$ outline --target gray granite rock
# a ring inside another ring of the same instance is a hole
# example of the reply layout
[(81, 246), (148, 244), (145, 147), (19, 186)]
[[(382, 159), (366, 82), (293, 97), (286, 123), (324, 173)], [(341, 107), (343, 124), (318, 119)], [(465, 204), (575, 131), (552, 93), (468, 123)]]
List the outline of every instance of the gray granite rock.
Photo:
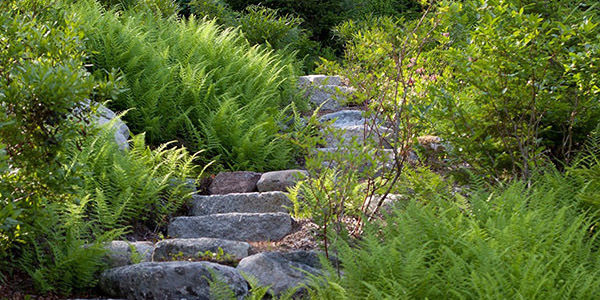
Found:
[(292, 203), (284, 193), (276, 191), (271, 192), (259, 193), (236, 193), (230, 194), (205, 196), (201, 195), (194, 195), (191, 204), (191, 214), (195, 216), (200, 216), (213, 214), (230, 213), (260, 213), (283, 212), (287, 212), (286, 207), (291, 207)]
[(327, 111), (337, 111), (342, 109), (344, 104), (354, 91), (355, 89), (343, 86), (327, 85), (320, 86), (314, 87), (308, 90), (307, 94), (308, 100), (317, 106), (322, 105), (321, 109)]
[(287, 188), (294, 186), (298, 180), (308, 177), (308, 172), (304, 170), (286, 170), (269, 172), (262, 174), (261, 178), (257, 183), (258, 192), (279, 191), (287, 191)]
[(113, 297), (121, 297), (129, 299), (170, 299), (204, 300), (215, 299), (211, 295), (209, 280), (217, 279), (227, 284), (234, 293), (237, 299), (244, 299), (248, 292), (247, 282), (235, 268), (207, 262), (189, 262), (177, 261), (175, 262), (150, 262), (110, 269), (101, 274), (99, 283), (101, 290)]
[(271, 294), (278, 295), (292, 288), (298, 288), (297, 294), (303, 292), (303, 285), (308, 282), (305, 272), (311, 273), (316, 275), (320, 273), (320, 265), (317, 253), (310, 251), (297, 251), (289, 253), (269, 252), (261, 253), (244, 258), (237, 267), (240, 272), (255, 277), (262, 286), (271, 286), (270, 289)]
[(298, 83), (299, 87), (304, 88), (309, 86), (320, 85), (329, 85), (340, 86), (342, 83), (341, 77), (339, 76), (315, 75), (309, 75), (305, 76), (300, 76), (298, 79)]
[[(94, 103), (94, 106), (97, 106), (96, 112), (92, 117), (92, 122), (97, 126), (101, 126), (110, 122), (114, 120), (114, 127), (116, 130), (114, 136), (115, 141), (119, 146), (120, 149), (125, 150), (129, 149), (128, 140), (130, 136), (130, 131), (126, 124), (112, 111), (103, 105), (101, 104)], [(89, 112), (91, 108), (92, 103), (88, 98), (80, 102), (80, 108), (74, 111), (74, 114), (80, 114), (83, 112)]]
[(220, 248), (224, 253), (232, 256), (236, 259), (241, 259), (248, 256), (251, 247), (249, 243), (243, 242), (212, 238), (194, 238), (192, 239), (175, 239), (163, 240), (157, 243), (152, 257), (153, 261), (168, 261), (180, 256), (187, 257), (197, 257), (199, 253), (203, 254), (207, 251), (214, 253), (218, 253)]
[(202, 237), (219, 238), (231, 240), (246, 241), (270, 241), (279, 240), (291, 232), (292, 228), (292, 220), (289, 214), (283, 213), (228, 213), (226, 214), (217, 214), (205, 216), (179, 217), (173, 219), (168, 227), (168, 232), (171, 237), (180, 238), (198, 238)]
[(209, 193), (212, 194), (245, 193), (257, 191), (256, 184), (262, 174), (253, 172), (245, 171), (237, 171), (235, 172), (222, 172), (218, 174), (213, 179), (209, 187)]
[(117, 241), (113, 241), (104, 246), (108, 251), (106, 259), (110, 267), (116, 267), (133, 264), (133, 263), (146, 262), (151, 261), (152, 254), (154, 246), (152, 242), (139, 242)]
[(367, 120), (364, 115), (364, 112), (359, 110), (342, 110), (335, 112), (326, 114), (320, 117), (319, 121), (323, 123), (326, 122), (333, 121), (331, 125), (334, 127), (339, 128), (349, 126), (353, 126), (364, 125)]
[(377, 146), (381, 146), (386, 149), (391, 148), (391, 145), (386, 140), (390, 140), (393, 133), (390, 129), (384, 127), (380, 127), (376, 129), (365, 128), (365, 125), (349, 125), (347, 126), (335, 128), (341, 132), (336, 133), (325, 131), (325, 141), (328, 147), (333, 147), (348, 146), (355, 142), (362, 145), (369, 141), (373, 142)]

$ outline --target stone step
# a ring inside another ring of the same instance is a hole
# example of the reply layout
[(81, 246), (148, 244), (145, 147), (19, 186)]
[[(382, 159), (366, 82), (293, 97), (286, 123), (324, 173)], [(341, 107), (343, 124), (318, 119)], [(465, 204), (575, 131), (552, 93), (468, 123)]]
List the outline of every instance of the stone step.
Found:
[(372, 139), (374, 143), (382, 146), (387, 149), (391, 148), (390, 144), (384, 140), (384, 137), (390, 140), (394, 131), (384, 126), (380, 125), (381, 121), (370, 119), (365, 116), (363, 111), (357, 110), (344, 110), (323, 115), (319, 120), (321, 123), (330, 122), (330, 126), (337, 131), (342, 131), (338, 134), (325, 130), (323, 130), (327, 147), (335, 147), (351, 145), (355, 141), (360, 144), (364, 143), (366, 139)]
[(193, 196), (191, 203), (190, 214), (194, 216), (201, 216), (214, 214), (231, 213), (264, 213), (287, 212), (286, 207), (291, 207), (292, 203), (283, 192), (276, 191), (261, 193), (256, 192), (252, 193), (236, 193), (221, 195), (212, 195), (208, 196), (198, 195)]
[(101, 289), (111, 297), (115, 297), (131, 299), (212, 299), (209, 281), (217, 279), (228, 285), (235, 295), (236, 299), (244, 299), (248, 293), (247, 283), (239, 271), (231, 267), (208, 262), (197, 262), (176, 261), (172, 262), (149, 262), (109, 269), (101, 274), (99, 283)]
[(355, 142), (361, 145), (365, 144), (369, 140), (377, 146), (380, 146), (385, 149), (390, 149), (391, 145), (385, 139), (391, 140), (392, 130), (385, 127), (380, 127), (376, 129), (367, 128), (363, 125), (349, 125), (335, 128), (341, 132), (339, 134), (330, 132), (325, 132), (325, 141), (327, 147), (332, 148), (351, 145)]
[(320, 108), (325, 111), (338, 111), (343, 109), (342, 103), (344, 105), (348, 98), (350, 98), (352, 94), (355, 90), (349, 87), (332, 85), (324, 85), (320, 86), (314, 87), (308, 90), (306, 96), (309, 100), (309, 101), (318, 106), (322, 104), (324, 105)]
[(168, 227), (168, 233), (171, 237), (178, 238), (199, 238), (203, 237), (216, 238), (241, 241), (273, 241), (281, 239), (291, 232), (292, 228), (292, 220), (290, 215), (286, 213), (228, 213), (203, 216), (179, 217), (173, 219)]
[(233, 258), (239, 260), (248, 256), (251, 248), (250, 244), (245, 242), (211, 238), (194, 238), (190, 239), (169, 239), (160, 241), (156, 244), (152, 258), (153, 261), (168, 261), (177, 260), (180, 258), (192, 258), (201, 256), (207, 251), (214, 253), (219, 253), (221, 249), (225, 254), (229, 255)]
[(247, 171), (236, 171), (234, 172), (221, 172), (214, 177), (208, 189), (210, 194), (219, 194), (240, 193), (255, 192), (257, 191), (256, 186), (257, 181), (261, 178), (261, 174), (259, 173)]
[(364, 111), (360, 110), (343, 110), (331, 113), (323, 115), (319, 118), (319, 122), (323, 123), (332, 121), (332, 126), (337, 128), (349, 126), (364, 125), (368, 119), (364, 116)]

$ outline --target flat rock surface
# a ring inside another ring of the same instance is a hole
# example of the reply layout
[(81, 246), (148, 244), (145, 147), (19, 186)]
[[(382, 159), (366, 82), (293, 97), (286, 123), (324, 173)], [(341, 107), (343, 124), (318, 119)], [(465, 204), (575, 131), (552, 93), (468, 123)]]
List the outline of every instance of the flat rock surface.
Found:
[(212, 194), (245, 193), (257, 191), (256, 182), (260, 179), (261, 175), (260, 173), (251, 172), (247, 171), (238, 171), (234, 172), (222, 172), (216, 175), (213, 179), (209, 187), (209, 193)]
[(257, 187), (260, 192), (275, 191), (287, 191), (287, 188), (293, 187), (297, 181), (305, 178), (309, 175), (307, 171), (295, 169), (296, 170), (287, 170), (268, 172), (263, 174), (260, 179), (257, 183)]
[[(314, 274), (320, 274), (320, 265), (318, 256), (316, 252), (308, 251), (296, 251), (291, 253), (271, 252), (265, 252), (250, 256), (242, 260), (237, 267), (238, 270), (247, 275), (255, 277), (261, 285), (267, 286), (271, 286), (270, 292), (275, 295), (280, 294), (292, 288), (300, 287), (308, 281), (305, 271)], [(302, 293), (302, 288), (297, 292)]]
[(166, 260), (168, 261), (181, 256), (186, 257), (197, 257), (199, 253), (203, 254), (207, 251), (214, 253), (218, 253), (220, 248), (226, 254), (233, 256), (236, 259), (241, 259), (248, 256), (251, 247), (249, 243), (243, 242), (212, 238), (194, 238), (192, 239), (176, 239), (162, 240), (156, 244), (153, 255), (153, 261), (159, 261)]
[(112, 241), (105, 246), (108, 251), (106, 258), (110, 267), (116, 267), (128, 265), (135, 263), (152, 261), (151, 260), (152, 253), (154, 246), (152, 242), (139, 242), (117, 241)]
[(333, 121), (331, 125), (337, 128), (343, 127), (352, 126), (364, 125), (367, 120), (364, 116), (364, 112), (359, 110), (343, 110), (335, 112), (326, 114), (320, 117), (319, 121), (324, 123), (325, 122)]
[(292, 228), (292, 220), (289, 214), (283, 213), (228, 213), (226, 214), (218, 214), (203, 216), (181, 217), (174, 218), (169, 225), (168, 232), (170, 236), (178, 238), (198, 238), (202, 237), (219, 238), (231, 240), (246, 241), (272, 241), (281, 239), (291, 232)]
[(213, 195), (209, 196), (195, 195), (191, 203), (191, 214), (195, 216), (200, 216), (213, 214), (230, 213), (260, 213), (283, 212), (287, 212), (286, 207), (291, 207), (292, 203), (284, 193), (276, 191), (271, 192), (259, 193), (237, 193), (221, 195)]
[(337, 127), (337, 129), (341, 131), (339, 134), (325, 133), (325, 141), (328, 147), (348, 146), (355, 142), (362, 145), (367, 141), (370, 140), (377, 145), (382, 146), (387, 149), (391, 148), (390, 144), (384, 139), (391, 139), (392, 130), (384, 127), (380, 127), (376, 129), (367, 128), (363, 125), (349, 125), (342, 127)]
[(237, 299), (244, 299), (248, 292), (247, 282), (236, 269), (230, 267), (208, 262), (188, 262), (179, 261), (175, 262), (149, 262), (106, 270), (100, 277), (100, 289), (112, 297), (120, 297), (130, 299), (185, 299), (189, 300), (196, 299), (208, 300), (212, 299), (209, 284), (209, 279), (213, 279), (213, 273), (221, 281), (227, 284), (233, 291)]

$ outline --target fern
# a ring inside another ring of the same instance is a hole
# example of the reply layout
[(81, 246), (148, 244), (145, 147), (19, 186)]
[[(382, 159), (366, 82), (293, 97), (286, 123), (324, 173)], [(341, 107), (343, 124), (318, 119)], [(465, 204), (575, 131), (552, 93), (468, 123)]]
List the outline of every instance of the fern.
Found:
[(594, 183), (599, 177), (600, 173), (583, 173), (585, 178), (550, 170), (538, 173), (531, 181), (535, 184), (517, 181), (501, 186), (475, 191), (465, 199), (458, 201), (449, 193), (443, 193), (424, 201), (412, 201), (389, 217), (383, 224), (372, 224), (367, 227), (365, 234), (355, 247), (343, 242), (337, 247), (343, 267), (344, 276), (340, 278), (333, 269), (328, 277), (313, 278), (311, 293), (314, 299), (569, 299), (593, 299), (600, 291), (600, 286), (591, 283), (600, 275), (599, 245), (599, 233), (589, 230), (595, 226), (594, 215), (581, 210), (576, 200), (587, 195), (599, 195), (600, 186)]
[(87, 138), (80, 147), (72, 143), (63, 155), (62, 160), (71, 162), (68, 175), (80, 177), (80, 184), (74, 187), (79, 202), (70, 204), (71, 209), (85, 214), (89, 221), (96, 224), (94, 234), (113, 229), (130, 226), (137, 222), (145, 222), (149, 225), (159, 226), (191, 196), (192, 192), (185, 179), (196, 175), (196, 167), (193, 162), (197, 155), (190, 155), (184, 148), (173, 148), (167, 143), (153, 150), (149, 149), (145, 144), (143, 135), (134, 136), (131, 141), (131, 149), (126, 152), (119, 150), (117, 144), (112, 141), (114, 130), (110, 122), (99, 134)]
[(259, 171), (282, 168), (292, 165), (291, 146), (287, 140), (276, 138), (281, 129), (274, 121), (279, 118), (282, 109), (292, 101), (295, 88), (294, 76), (295, 70), (290, 57), (278, 55), (258, 47), (250, 47), (237, 30), (223, 30), (213, 22), (198, 20), (193, 17), (182, 21), (161, 19), (152, 14), (133, 10), (119, 12), (112, 10), (104, 11), (92, 1), (85, 1), (73, 7), (85, 20), (86, 43), (95, 74), (101, 75), (106, 70), (119, 69), (124, 74), (128, 90), (110, 104), (113, 109), (120, 110), (132, 109), (125, 117), (132, 131), (138, 133), (145, 132), (149, 143), (154, 146), (173, 140), (178, 140), (193, 151), (206, 150), (200, 157), (204, 164), (216, 159), (216, 164), (231, 169), (251, 169)]

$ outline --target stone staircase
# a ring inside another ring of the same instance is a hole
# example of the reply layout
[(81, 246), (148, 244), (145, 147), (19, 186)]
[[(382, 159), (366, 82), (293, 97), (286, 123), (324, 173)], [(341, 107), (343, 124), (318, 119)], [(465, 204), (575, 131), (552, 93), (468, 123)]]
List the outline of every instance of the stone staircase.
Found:
[[(320, 268), (318, 254), (313, 251), (273, 252), (257, 253), (250, 243), (276, 241), (292, 234), (294, 221), (286, 209), (292, 205), (285, 194), (286, 188), (294, 184), (298, 178), (309, 175), (305, 170), (285, 170), (261, 174), (252, 172), (238, 172), (220, 173), (213, 180), (209, 188), (209, 195), (195, 195), (189, 204), (188, 215), (173, 218), (168, 226), (168, 238), (157, 243), (113, 241), (108, 247), (110, 251), (108, 259), (112, 267), (101, 275), (100, 287), (108, 296), (132, 299), (210, 299), (209, 279), (216, 279), (228, 285), (238, 299), (244, 299), (248, 293), (248, 285), (241, 273), (257, 278), (259, 283), (270, 288), (271, 294), (276, 295), (306, 282), (306, 273), (318, 273)], [(332, 126), (343, 131), (341, 138), (326, 137), (327, 145), (314, 151), (327, 152), (346, 147), (351, 140), (361, 141), (366, 137), (378, 138), (364, 125), (367, 120), (363, 112), (346, 108), (342, 105), (352, 92), (352, 88), (344, 86), (339, 76), (312, 75), (300, 77), (299, 84), (311, 102), (328, 112), (320, 118), (321, 122), (332, 122)], [(236, 267), (219, 263), (219, 259), (205, 262), (207, 253), (221, 254), (230, 261), (239, 262)], [(378, 131), (384, 132), (390, 130), (379, 126)]]
[[(264, 242), (280, 240), (292, 232), (293, 221), (287, 210), (292, 204), (283, 191), (307, 173), (300, 170), (287, 170), (256, 175), (251, 172), (234, 172), (220, 173), (208, 189), (222, 193), (211, 195), (195, 195), (189, 204), (188, 216), (183, 216), (172, 219), (168, 227), (169, 238), (156, 243), (115, 241), (107, 246), (111, 253), (108, 259), (113, 267), (102, 274), (100, 280), (100, 289), (110, 296), (131, 299), (209, 299), (210, 289), (208, 278), (216, 278), (229, 286), (239, 300), (248, 294), (248, 285), (241, 273), (256, 277), (264, 286), (272, 286), (271, 293), (277, 294), (300, 285), (307, 278), (301, 270), (307, 270), (316, 273), (319, 268), (316, 251), (296, 251), (289, 253), (276, 252), (252, 254), (254, 250), (249, 242)], [(221, 263), (238, 264), (236, 268)], [(209, 259), (217, 262), (202, 261)], [(259, 185), (262, 192), (257, 192)]]

